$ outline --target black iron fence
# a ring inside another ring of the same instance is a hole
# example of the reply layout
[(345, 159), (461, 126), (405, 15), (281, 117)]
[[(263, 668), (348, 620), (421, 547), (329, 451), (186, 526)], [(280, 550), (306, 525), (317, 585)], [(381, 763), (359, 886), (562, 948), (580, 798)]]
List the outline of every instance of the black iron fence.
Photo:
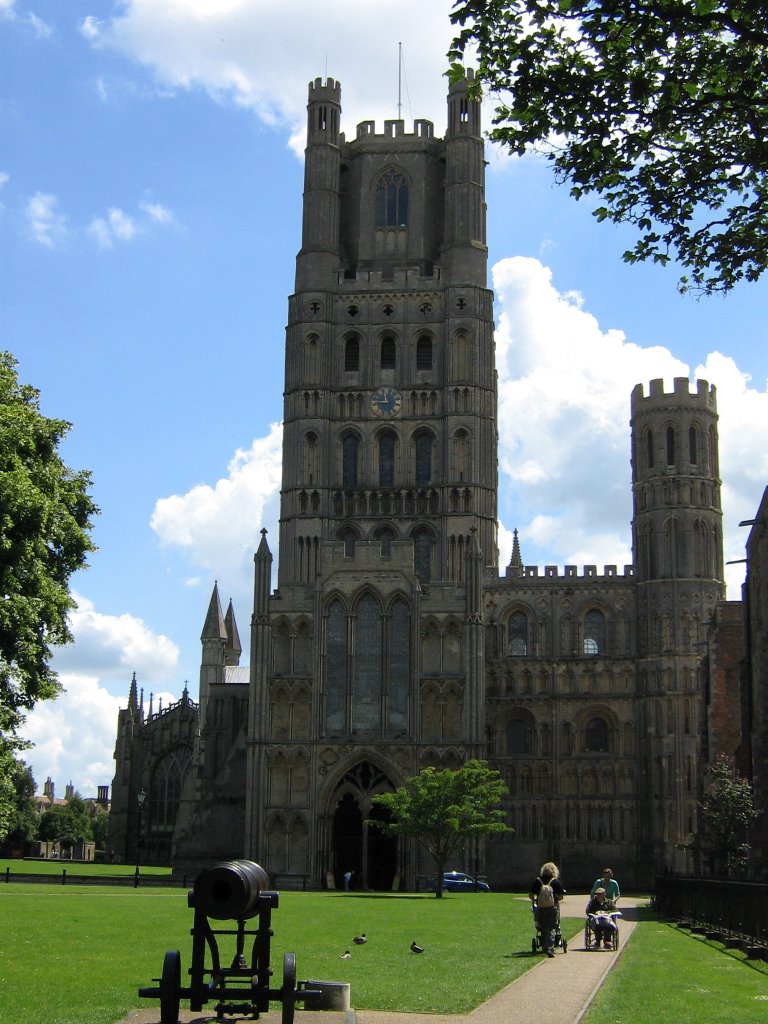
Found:
[(768, 946), (768, 884), (669, 875), (657, 875), (655, 885), (655, 905), (659, 912), (694, 926), (702, 926), (725, 935), (746, 939), (757, 945)]

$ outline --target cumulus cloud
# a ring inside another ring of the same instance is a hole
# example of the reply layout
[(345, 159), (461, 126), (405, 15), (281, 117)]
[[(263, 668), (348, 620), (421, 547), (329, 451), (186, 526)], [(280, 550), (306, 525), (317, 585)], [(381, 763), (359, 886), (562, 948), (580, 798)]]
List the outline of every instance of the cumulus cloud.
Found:
[(157, 500), (150, 525), (164, 544), (182, 549), (194, 566), (216, 574), (226, 582), (228, 592), (247, 602), (252, 589), (252, 558), (259, 542), (259, 530), (265, 525), (276, 538), (281, 470), (282, 426), (273, 423), (267, 436), (255, 439), (249, 449), (236, 452), (227, 469), (227, 475), (213, 485), (201, 484), (182, 495), (174, 495)]
[(92, 601), (75, 592), (73, 596), (78, 606), (70, 615), (70, 626), (76, 642), (56, 651), (56, 671), (92, 675), (102, 679), (129, 680), (134, 669), (139, 675), (158, 680), (173, 679), (179, 656), (178, 646), (166, 636), (153, 632), (141, 619), (129, 614), (111, 615), (98, 612)]
[(98, 785), (111, 784), (114, 768), (112, 761), (115, 740), (118, 708), (126, 706), (133, 671), (145, 690), (145, 708), (149, 710), (149, 693), (154, 690), (154, 710), (159, 710), (160, 700), (166, 705), (181, 695), (168, 692), (168, 686), (173, 685), (179, 654), (177, 646), (166, 637), (155, 633), (140, 619), (128, 614), (110, 615), (98, 612), (91, 601), (74, 592), (77, 607), (69, 617), (75, 643), (55, 651), (53, 663), (65, 691), (55, 700), (41, 703), (29, 714), (21, 734), (35, 745), (26, 756), (40, 788), (49, 774), (58, 785), (57, 794), (63, 796), (65, 785), (71, 781), (83, 796), (95, 796)]
[(58, 203), (56, 196), (48, 193), (38, 192), (28, 199), (25, 212), (28, 231), (33, 240), (47, 248), (54, 249), (61, 245), (66, 239), (68, 234), (66, 219), (57, 209)]
[[(354, 95), (345, 96), (344, 120), (349, 132), (360, 119), (397, 117), (398, 87), (398, 41), (404, 39), (403, 115), (409, 118), (411, 101), (417, 116), (432, 116), (442, 124), (445, 106), (445, 55), (453, 34), (449, 20), (450, 2), (420, 5), (418, 18), (414, 18), (411, 0), (373, 0), (357, 5), (338, 0), (319, 5), (308, 0), (292, 3), (290, 20), (285, 17), (285, 5), (275, 0), (175, 0), (161, 5), (150, 0), (128, 0), (114, 18), (99, 20), (89, 15), (80, 25), (81, 34), (95, 47), (114, 49), (152, 69), (162, 87), (205, 89), (214, 98), (228, 98), (252, 110), (265, 125), (286, 125), (299, 148), (304, 124), (307, 82), (321, 74), (356, 83)], [(389, 82), (369, 73), (372, 66), (391, 69)]]
[[(670, 390), (674, 376), (705, 379), (717, 385), (727, 560), (742, 555), (744, 538), (738, 534), (738, 520), (754, 514), (768, 471), (768, 393), (755, 390), (731, 360), (714, 352), (693, 372), (666, 347), (635, 345), (619, 330), (603, 330), (578, 294), (557, 291), (550, 270), (534, 258), (514, 257), (498, 262), (493, 270), (498, 320), (496, 335), (499, 382), (499, 414), (500, 514), (507, 526), (519, 528), (523, 560), (529, 564), (623, 565), (631, 562), (630, 394), (634, 386), (661, 377)], [(728, 570), (730, 596), (737, 597), (744, 570), (738, 566)], [(505, 531), (501, 565), (511, 552), (511, 536)]]

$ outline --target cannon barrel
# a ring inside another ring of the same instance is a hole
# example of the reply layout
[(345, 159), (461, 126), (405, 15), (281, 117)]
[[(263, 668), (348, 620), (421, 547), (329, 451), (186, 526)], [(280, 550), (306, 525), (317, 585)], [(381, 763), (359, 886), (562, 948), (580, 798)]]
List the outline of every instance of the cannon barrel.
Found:
[(247, 860), (236, 860), (218, 863), (200, 873), (189, 896), (189, 905), (199, 910), (209, 917), (218, 920), (238, 920), (253, 917), (259, 912), (259, 893), (269, 889), (269, 879), (266, 871), (257, 863)]

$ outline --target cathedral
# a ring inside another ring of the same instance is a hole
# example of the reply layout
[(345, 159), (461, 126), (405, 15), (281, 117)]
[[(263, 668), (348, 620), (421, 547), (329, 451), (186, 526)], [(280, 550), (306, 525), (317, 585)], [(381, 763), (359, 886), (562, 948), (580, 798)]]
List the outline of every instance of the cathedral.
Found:
[(696, 832), (707, 706), (701, 645), (725, 593), (715, 388), (705, 381), (639, 382), (631, 395), (632, 565), (527, 566), (517, 533), (509, 565), (500, 573), (497, 546), (497, 403), (492, 292), (488, 289), (483, 141), (478, 100), (469, 92), (470, 76), (448, 88), (446, 133), (439, 138), (431, 121), (362, 122), (351, 139), (341, 132), (341, 89), (331, 78), (309, 83), (302, 236), (285, 340), (283, 458), (276, 586), (272, 577), (273, 541), (264, 530), (255, 554), (249, 665), (240, 665), (242, 648), (233, 607), (224, 610), (215, 586), (202, 626), (199, 704), (187, 692), (171, 707), (147, 710), (135, 679), (118, 722), (110, 843), (127, 861), (170, 863), (185, 873), (221, 858), (254, 858), (285, 888), (339, 886), (349, 870), (360, 888), (413, 890), (432, 866), (414, 840), (388, 838), (371, 822), (383, 813), (371, 800), (429, 766), (454, 768), (469, 758), (486, 759), (506, 782), (507, 835), (470, 844), (452, 867), (482, 873), (494, 888), (519, 888), (544, 860), (555, 859), (570, 884), (589, 882), (608, 863), (625, 888), (650, 886), (655, 870), (691, 870), (684, 844)]

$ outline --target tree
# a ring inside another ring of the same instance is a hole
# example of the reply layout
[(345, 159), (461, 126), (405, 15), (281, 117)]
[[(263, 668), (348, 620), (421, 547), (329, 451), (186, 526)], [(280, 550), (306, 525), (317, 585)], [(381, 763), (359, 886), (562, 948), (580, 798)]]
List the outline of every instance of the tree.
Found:
[(452, 78), (463, 76), (465, 55), (478, 62), (476, 89), (484, 84), (496, 102), (491, 136), (517, 155), (531, 148), (543, 150), (553, 163), (558, 180), (572, 182), (571, 194), (578, 199), (596, 192), (604, 201), (593, 211), (598, 219), (635, 225), (640, 239), (622, 257), (629, 263), (650, 260), (664, 265), (676, 257), (685, 269), (679, 288), (707, 293), (730, 290), (738, 280), (756, 281), (768, 264), (768, 104), (764, 95), (768, 72), (768, 20), (760, 0), (456, 0), (451, 20), (460, 27), (449, 54)]
[(72, 640), (67, 615), (75, 605), (68, 586), (71, 575), (86, 564), (87, 553), (95, 549), (90, 537), (92, 518), (98, 511), (89, 494), (90, 473), (70, 470), (57, 452), (71, 425), (63, 420), (47, 418), (40, 413), (38, 390), (18, 382), (15, 359), (8, 353), (0, 353), (0, 735), (14, 735), (25, 714), (39, 700), (52, 699), (61, 689), (50, 663), (52, 645), (66, 644)]
[(427, 767), (395, 791), (374, 796), (373, 802), (389, 810), (393, 820), (385, 823), (375, 818), (368, 823), (390, 834), (415, 837), (435, 861), (437, 868), (436, 897), (442, 897), (443, 874), (449, 857), (459, 849), (466, 840), (483, 835), (511, 831), (503, 822), (504, 812), (499, 805), (507, 789), (499, 773), (484, 761), (470, 760), (457, 770)]
[(16, 849), (23, 849), (25, 844), (36, 837), (39, 820), (34, 800), (35, 792), (35, 783), (30, 769), (21, 761), (15, 758), (12, 750), (0, 739), (0, 848), (4, 845), (11, 850)]
[(706, 793), (700, 803), (702, 814), (702, 826), (701, 847), (709, 856), (714, 871), (730, 877), (741, 876), (748, 863), (749, 851), (748, 830), (759, 814), (755, 809), (751, 789), (748, 781), (738, 775), (731, 759), (720, 754), (710, 769), (710, 782)]

